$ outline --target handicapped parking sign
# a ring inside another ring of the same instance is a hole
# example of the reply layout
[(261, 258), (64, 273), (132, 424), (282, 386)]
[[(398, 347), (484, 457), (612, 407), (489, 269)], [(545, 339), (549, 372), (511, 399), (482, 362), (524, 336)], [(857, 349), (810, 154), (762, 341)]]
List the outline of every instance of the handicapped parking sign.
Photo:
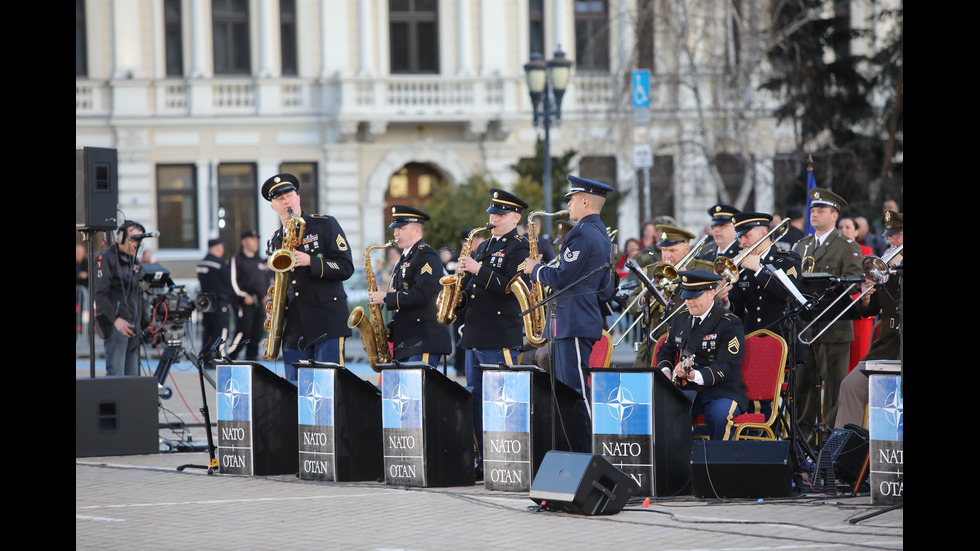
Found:
[(632, 72), (632, 95), (634, 108), (650, 108), (650, 71), (645, 69), (643, 70), (636, 70)]

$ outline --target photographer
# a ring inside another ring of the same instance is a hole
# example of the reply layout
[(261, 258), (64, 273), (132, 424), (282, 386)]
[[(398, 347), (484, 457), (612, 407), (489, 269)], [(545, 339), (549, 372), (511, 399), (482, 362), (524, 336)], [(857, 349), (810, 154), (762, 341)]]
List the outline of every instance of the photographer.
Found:
[(139, 356), (140, 334), (149, 324), (147, 313), (143, 305), (138, 274), (139, 266), (136, 262), (136, 254), (140, 244), (140, 235), (145, 234), (145, 228), (137, 222), (125, 221), (115, 233), (117, 243), (104, 251), (97, 257), (94, 267), (94, 298), (97, 312), (96, 325), (99, 335), (104, 339), (106, 366), (106, 375), (111, 376), (139, 376)]

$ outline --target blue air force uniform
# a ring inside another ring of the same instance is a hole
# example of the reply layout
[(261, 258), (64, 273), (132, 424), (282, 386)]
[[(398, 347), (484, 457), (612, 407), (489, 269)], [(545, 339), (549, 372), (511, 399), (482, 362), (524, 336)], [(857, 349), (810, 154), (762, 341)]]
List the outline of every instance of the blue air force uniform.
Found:
[[(559, 266), (555, 268), (537, 264), (530, 274), (532, 279), (550, 287), (553, 293), (562, 292), (549, 306), (555, 310), (555, 336), (553, 357), (556, 378), (582, 394), (585, 399), (588, 395), (585, 381), (592, 345), (601, 337), (604, 325), (601, 305), (611, 299), (617, 288), (612, 276), (611, 242), (599, 214), (587, 214), (563, 237)], [(580, 440), (573, 451), (586, 452), (591, 450), (591, 443), (587, 435), (591, 433), (591, 410), (584, 398), (576, 406), (575, 416)], [(566, 197), (581, 193), (604, 197), (614, 188), (602, 183), (569, 175), (570, 187)]]

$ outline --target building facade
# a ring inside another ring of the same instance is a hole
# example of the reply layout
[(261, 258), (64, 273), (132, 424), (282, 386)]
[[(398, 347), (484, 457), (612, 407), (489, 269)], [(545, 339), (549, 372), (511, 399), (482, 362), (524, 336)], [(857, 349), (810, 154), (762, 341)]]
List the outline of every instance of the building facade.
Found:
[[(656, 0), (143, 0), (76, 0), (76, 145), (117, 148), (121, 216), (162, 231), (155, 255), (176, 273), (193, 267), (211, 237), (222, 236), (234, 255), (240, 231), (253, 228), (268, 237), (279, 221), (258, 193), (264, 179), (284, 170), (300, 175), (305, 210), (329, 214), (341, 221), (354, 251), (385, 241), (387, 204), (425, 197), (436, 180), (455, 185), (475, 173), (485, 173), (507, 188), (516, 182), (512, 165), (532, 155), (543, 130), (533, 125), (523, 66), (534, 51), (550, 59), (559, 46), (576, 65), (562, 107), (562, 125), (551, 130), (552, 155), (575, 148), (574, 172), (611, 183), (624, 194), (618, 212), (620, 241), (638, 234), (642, 220), (656, 214), (673, 214), (681, 225), (698, 233), (706, 221), (706, 209), (722, 197), (762, 211), (773, 209), (772, 162), (777, 153), (794, 149), (792, 129), (778, 125), (771, 115), (774, 101), (757, 90), (767, 70), (758, 50), (766, 43), (766, 2), (735, 2)], [(637, 121), (633, 108), (631, 72), (639, 68), (651, 70), (649, 122)], [(634, 144), (651, 144), (654, 166), (645, 171), (634, 168)]]

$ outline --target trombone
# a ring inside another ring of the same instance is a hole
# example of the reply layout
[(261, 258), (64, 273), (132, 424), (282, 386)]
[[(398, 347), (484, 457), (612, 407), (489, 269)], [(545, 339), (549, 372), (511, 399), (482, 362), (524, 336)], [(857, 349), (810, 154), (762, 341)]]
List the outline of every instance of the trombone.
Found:
[[(903, 251), (903, 245), (898, 245), (885, 253), (881, 258), (871, 255), (864, 257), (862, 261), (862, 267), (865, 277), (877, 285), (887, 283), (891, 273), (890, 263)], [(862, 299), (874, 286), (864, 290), (845, 307), (818, 333), (812, 338), (808, 340), (802, 336), (821, 319), (825, 314), (833, 309), (834, 305), (844, 297), (849, 295), (851, 288), (856, 284), (850, 284), (848, 288), (810, 322), (798, 335), (799, 341), (807, 345), (812, 344), (831, 326), (843, 316), (851, 307)]]
[(767, 240), (771, 238), (770, 244), (759, 255), (762, 257), (766, 256), (773, 246), (785, 236), (789, 228), (790, 219), (783, 219), (774, 229), (768, 232), (753, 244), (739, 253), (736, 257), (732, 258), (721, 256), (716, 257), (714, 264), (714, 272), (724, 278), (725, 282), (719, 287), (719, 291), (732, 284), (738, 279), (742, 262), (762, 244)]
[[(669, 303), (661, 293), (668, 293), (673, 294), (677, 281), (677, 269), (669, 263), (665, 262), (653, 264), (652, 282), (654, 287), (658, 292), (657, 301), (665, 310)], [(684, 269), (700, 253), (709, 236), (705, 234), (676, 265)], [(635, 307), (648, 291), (650, 287), (644, 286), (635, 299), (626, 307), (621, 315), (610, 327), (614, 327)], [(616, 343), (614, 343), (614, 347), (619, 345), (644, 316), (639, 314), (636, 320), (631, 324)], [(650, 281), (633, 261), (636, 271), (627, 262), (627, 267), (639, 277), (642, 273), (642, 280)]]

